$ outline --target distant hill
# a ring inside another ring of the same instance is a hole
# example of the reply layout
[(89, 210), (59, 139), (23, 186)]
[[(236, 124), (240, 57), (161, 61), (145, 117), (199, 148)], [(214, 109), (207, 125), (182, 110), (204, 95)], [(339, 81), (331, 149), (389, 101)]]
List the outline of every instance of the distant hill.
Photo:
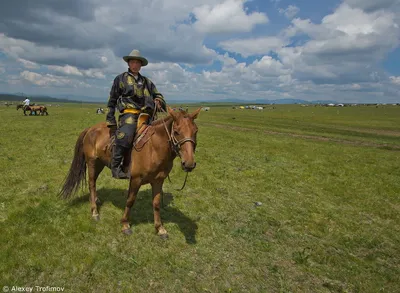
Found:
[[(264, 99), (258, 99), (248, 100), (231, 98), (227, 99), (213, 100), (186, 100), (168, 99), (167, 97), (167, 103), (173, 105), (200, 104), (241, 104), (245, 105), (258, 104), (325, 104), (332, 103), (337, 104), (336, 101), (329, 100), (325, 100), (307, 101), (300, 99), (276, 99), (272, 100)], [(94, 103), (96, 104), (101, 103), (105, 104), (108, 103), (106, 99), (102, 101), (100, 99), (96, 99), (92, 97), (82, 96), (83, 97), (73, 96), (62, 96), (58, 98), (51, 97), (45, 96), (29, 96), (32, 102), (62, 103)], [(0, 101), (19, 102), (23, 101), (25, 99), (25, 95), (15, 94), (10, 94), (0, 93)]]
[[(59, 98), (56, 98), (44, 96), (28, 96), (33, 103), (40, 102), (45, 102), (50, 103), (48, 102), (55, 103), (81, 103), (82, 101)], [(5, 94), (0, 94), (0, 101), (17, 102), (21, 102), (25, 99), (26, 95)], [(85, 102), (83, 103), (87, 103), (89, 102)]]

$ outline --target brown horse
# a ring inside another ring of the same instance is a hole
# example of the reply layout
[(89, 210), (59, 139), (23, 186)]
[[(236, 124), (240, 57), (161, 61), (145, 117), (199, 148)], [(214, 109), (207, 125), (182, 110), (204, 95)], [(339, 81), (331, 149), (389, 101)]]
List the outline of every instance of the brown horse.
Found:
[[(23, 113), (26, 117), (26, 114), (27, 116), (26, 111), (30, 111), (30, 114), (28, 115), (32, 115), (33, 112), (32, 111), (30, 108), (30, 106), (24, 107), (24, 105), (22, 104), (18, 104), (16, 107), (17, 112), (20, 108), (23, 109)], [(36, 112), (35, 113), (36, 115)]]
[(22, 108), (25, 116), (26, 116), (26, 111), (30, 111), (30, 114), (28, 115), (32, 115), (34, 111), (35, 113), (36, 116), (38, 111), (39, 111), (39, 115), (48, 115), (47, 108), (46, 106), (38, 105), (30, 105), (26, 107), (23, 106), (25, 105), (19, 104), (16, 108), (18, 111), (21, 107)]
[[(156, 233), (164, 239), (169, 235), (163, 226), (160, 215), (160, 202), (163, 184), (173, 166), (173, 161), (178, 155), (181, 160), (181, 167), (186, 172), (192, 171), (196, 166), (194, 155), (196, 144), (197, 127), (194, 121), (200, 112), (201, 107), (192, 113), (183, 112), (174, 112), (171, 108), (167, 107), (169, 115), (154, 121), (148, 127), (142, 140), (133, 147), (129, 157), (130, 163), (127, 168), (130, 174), (128, 196), (124, 213), (121, 221), (123, 234), (132, 234), (128, 218), (140, 187), (145, 184), (152, 184), (154, 222)], [(86, 165), (88, 169), (91, 213), (93, 218), (99, 220), (97, 204), (96, 180), (105, 166), (110, 167), (111, 151), (110, 142), (114, 131), (108, 128), (104, 121), (82, 131), (76, 142), (74, 157), (70, 169), (60, 193), (61, 198), (66, 199), (76, 192), (82, 181), (86, 180)]]
[(47, 115), (45, 116), (49, 115), (47, 111), (47, 107), (42, 105), (38, 105), (36, 106), (30, 106), (33, 111), (39, 111), (40, 115)]

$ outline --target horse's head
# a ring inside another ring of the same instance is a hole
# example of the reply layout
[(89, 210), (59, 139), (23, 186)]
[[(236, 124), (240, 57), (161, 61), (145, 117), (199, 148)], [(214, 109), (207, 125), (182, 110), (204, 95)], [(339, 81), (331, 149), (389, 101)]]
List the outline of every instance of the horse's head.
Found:
[(169, 113), (173, 119), (173, 123), (171, 131), (171, 136), (174, 149), (177, 154), (181, 159), (181, 165), (183, 170), (187, 172), (191, 171), (196, 167), (196, 163), (194, 158), (194, 154), (197, 142), (197, 131), (198, 129), (194, 121), (197, 117), (201, 109), (201, 107), (192, 113), (188, 113), (184, 111), (175, 112), (169, 107), (167, 107)]
[(22, 104), (18, 104), (16, 107), (16, 110), (20, 110), (18, 109), (23, 108), (23, 105)]

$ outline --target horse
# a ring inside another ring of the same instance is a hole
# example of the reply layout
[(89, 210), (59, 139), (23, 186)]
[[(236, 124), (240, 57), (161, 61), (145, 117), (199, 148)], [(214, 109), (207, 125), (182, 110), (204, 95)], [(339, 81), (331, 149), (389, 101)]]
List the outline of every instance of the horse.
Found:
[(47, 108), (46, 106), (38, 105), (29, 105), (24, 108), (24, 105), (20, 104), (15, 108), (18, 110), (21, 108), (23, 109), (25, 117), (26, 115), (26, 111), (30, 111), (30, 114), (28, 115), (32, 115), (34, 111), (36, 116), (38, 111), (39, 111), (39, 115), (48, 115)]
[(47, 111), (47, 107), (42, 105), (39, 105), (31, 107), (34, 111), (39, 111), (40, 115), (47, 115), (45, 116), (49, 115)]
[(19, 104), (16, 106), (16, 110), (19, 110), (21, 107), (23, 110), (23, 112), (26, 117), (26, 114), (27, 116), (26, 111), (30, 111), (30, 114), (28, 115), (32, 115), (32, 110), (30, 110), (30, 106), (24, 107), (24, 106), (23, 104)]
[[(129, 187), (125, 210), (121, 219), (122, 232), (127, 235), (133, 234), (128, 219), (141, 185), (150, 184), (152, 188), (154, 224), (156, 234), (162, 238), (168, 238), (168, 234), (162, 223), (160, 213), (160, 203), (163, 184), (172, 169), (174, 160), (178, 155), (181, 160), (181, 168), (186, 172), (191, 172), (196, 166), (194, 155), (197, 142), (197, 127), (195, 121), (202, 107), (190, 114), (185, 111), (175, 112), (167, 106), (168, 115), (150, 123), (139, 137), (141, 140), (136, 139), (131, 150), (124, 160), (128, 158), (129, 165), (125, 167), (129, 174)], [(97, 197), (96, 180), (106, 165), (110, 169), (112, 150), (111, 143), (116, 131), (107, 127), (104, 121), (83, 130), (76, 141), (73, 160), (59, 195), (62, 199), (67, 199), (78, 190), (82, 182), (86, 180), (86, 169), (88, 169), (91, 214), (93, 219), (97, 221), (100, 219), (97, 206), (100, 202)]]

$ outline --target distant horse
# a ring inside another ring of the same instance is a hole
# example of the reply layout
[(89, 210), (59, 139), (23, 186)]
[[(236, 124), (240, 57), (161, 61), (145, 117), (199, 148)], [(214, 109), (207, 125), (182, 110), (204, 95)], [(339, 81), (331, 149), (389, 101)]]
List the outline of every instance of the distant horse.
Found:
[[(168, 237), (167, 231), (162, 225), (160, 213), (160, 201), (163, 184), (173, 166), (173, 161), (178, 155), (181, 160), (181, 167), (186, 172), (192, 171), (196, 166), (194, 155), (196, 145), (197, 127), (194, 121), (200, 112), (201, 107), (192, 113), (182, 112), (174, 112), (169, 106), (167, 108), (169, 115), (163, 118), (153, 121), (145, 131), (142, 140), (133, 147), (128, 158), (131, 162), (125, 169), (130, 173), (128, 197), (124, 213), (121, 220), (122, 232), (128, 235), (132, 233), (128, 218), (140, 187), (145, 184), (152, 184), (154, 222), (156, 234), (164, 238)], [(105, 166), (109, 167), (112, 155), (110, 143), (114, 131), (106, 127), (106, 122), (101, 122), (91, 127), (87, 128), (81, 132), (76, 142), (74, 157), (67, 176), (59, 195), (65, 199), (77, 191), (82, 181), (86, 180), (86, 167), (88, 167), (91, 213), (94, 220), (99, 220), (97, 205), (96, 181)]]
[(49, 115), (47, 109), (47, 107), (42, 105), (39, 105), (35, 106), (30, 107), (35, 111), (39, 111), (40, 115), (47, 115), (45, 116)]
[[(18, 104), (16, 108), (16, 110), (19, 110), (21, 108), (23, 109), (23, 113), (26, 117), (26, 114), (27, 116), (26, 111), (30, 111), (30, 114), (28, 115), (32, 115), (33, 113), (33, 112), (30, 107), (32, 106), (26, 106), (26, 107), (22, 104)], [(35, 113), (36, 115), (36, 112)]]
[(21, 108), (22, 108), (25, 116), (26, 116), (26, 111), (30, 111), (30, 114), (28, 115), (32, 115), (34, 111), (36, 116), (39, 111), (40, 116), (41, 115), (48, 115), (47, 108), (46, 106), (38, 105), (31, 105), (24, 107), (24, 105), (20, 104), (15, 108), (18, 110)]

